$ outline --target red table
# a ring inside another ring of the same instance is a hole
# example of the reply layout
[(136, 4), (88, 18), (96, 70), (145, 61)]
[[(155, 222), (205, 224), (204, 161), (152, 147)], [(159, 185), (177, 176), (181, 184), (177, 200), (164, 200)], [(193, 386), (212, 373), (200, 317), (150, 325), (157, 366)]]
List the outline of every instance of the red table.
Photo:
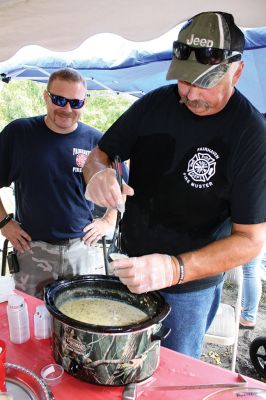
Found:
[[(161, 354), (159, 367), (149, 381), (142, 385), (143, 389), (148, 385), (160, 386), (164, 385), (188, 385), (218, 383), (234, 383), (239, 382), (237, 373), (232, 372), (224, 369), (161, 347)], [(17, 345), (10, 342), (7, 316), (6, 311), (6, 302), (0, 304), (0, 338), (6, 342), (7, 346), (7, 362), (18, 364), (33, 371), (38, 375), (42, 367), (54, 361), (52, 353), (51, 340), (35, 340), (33, 333), (33, 316), (37, 305), (43, 302), (38, 299), (20, 292), (18, 293), (23, 295), (28, 305), (30, 318), (31, 332), (31, 339), (26, 343)], [(110, 387), (93, 385), (79, 380), (65, 372), (61, 383), (51, 389), (56, 400), (74, 400), (72, 399), (89, 400), (122, 400), (123, 387)], [(172, 400), (199, 400), (215, 389), (204, 389), (189, 391), (141, 391), (138, 388), (138, 394), (137, 399), (142, 400), (148, 399), (157, 400)], [(266, 384), (262, 382), (246, 377), (249, 387), (256, 386), (266, 389)]]

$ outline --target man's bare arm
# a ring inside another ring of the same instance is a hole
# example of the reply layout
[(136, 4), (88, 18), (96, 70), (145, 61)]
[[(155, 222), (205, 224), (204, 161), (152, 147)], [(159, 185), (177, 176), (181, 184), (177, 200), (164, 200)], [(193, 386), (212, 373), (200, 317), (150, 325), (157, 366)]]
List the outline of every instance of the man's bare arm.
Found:
[(257, 256), (261, 250), (264, 244), (266, 224), (262, 223), (263, 224), (247, 225), (233, 224), (231, 236), (214, 242), (200, 249), (193, 251), (181, 254), (185, 267), (185, 277), (184, 282), (215, 275), (228, 270), (236, 266), (244, 264)]
[(98, 146), (97, 145), (90, 153), (87, 159), (83, 168), (83, 172), (84, 178), (86, 183), (88, 183), (94, 174), (107, 168), (111, 168), (111, 161), (106, 153), (100, 150)]

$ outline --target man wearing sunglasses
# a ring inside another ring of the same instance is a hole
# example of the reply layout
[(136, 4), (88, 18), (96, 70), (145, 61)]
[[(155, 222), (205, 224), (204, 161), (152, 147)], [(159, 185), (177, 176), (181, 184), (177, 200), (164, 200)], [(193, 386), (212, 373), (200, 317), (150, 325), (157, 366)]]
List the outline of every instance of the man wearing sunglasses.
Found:
[(51, 281), (60, 277), (69, 277), (77, 274), (100, 273), (91, 264), (88, 246), (95, 244), (115, 224), (116, 210), (110, 210), (100, 219), (93, 220), (93, 204), (84, 197), (85, 187), (82, 171), (82, 167), (89, 153), (97, 144), (102, 135), (99, 131), (79, 121), (86, 101), (86, 83), (79, 73), (71, 69), (62, 69), (51, 74), (44, 95), (47, 111), (47, 115), (16, 120), (6, 126), (0, 136), (0, 187), (9, 186), (13, 181), (15, 186), (16, 216), (15, 221), (7, 213), (0, 201), (0, 226), (2, 235), (6, 237), (17, 251), (20, 270), (15, 276), (17, 288), (35, 296), (42, 297), (43, 287)]
[(234, 22), (232, 15), (221, 12), (204, 12), (190, 19), (182, 28), (173, 46), (173, 56), (167, 78), (178, 80), (178, 84), (171, 84), (148, 93), (132, 105), (105, 134), (88, 158), (83, 169), (87, 185), (86, 196), (100, 205), (114, 207), (121, 202), (121, 192), (116, 182), (114, 172), (110, 167), (110, 163), (116, 153), (123, 159), (130, 159), (129, 185), (123, 185), (122, 192), (127, 195), (126, 209), (122, 223), (122, 248), (129, 258), (113, 262), (114, 273), (135, 294), (159, 289), (171, 307), (171, 312), (163, 323), (171, 329), (171, 333), (161, 344), (174, 350), (196, 357), (200, 357), (204, 336), (213, 319), (219, 304), (224, 272), (253, 258), (260, 252), (264, 241), (264, 224), (266, 217), (266, 126), (263, 117), (235, 87), (243, 68), (241, 57), (244, 47), (244, 35)]

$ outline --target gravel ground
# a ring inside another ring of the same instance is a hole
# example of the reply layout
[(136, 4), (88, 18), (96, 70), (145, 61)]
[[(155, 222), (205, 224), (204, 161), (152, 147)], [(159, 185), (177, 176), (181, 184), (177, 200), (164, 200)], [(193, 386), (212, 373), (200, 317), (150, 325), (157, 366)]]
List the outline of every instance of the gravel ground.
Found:
[[(257, 337), (264, 336), (266, 341), (266, 282), (263, 280), (263, 292), (258, 311), (256, 325), (254, 330), (240, 329), (239, 334), (238, 348), (237, 352), (236, 371), (242, 374), (264, 382), (266, 382), (256, 371), (250, 359), (249, 350), (250, 343)], [(222, 367), (230, 370), (231, 360), (231, 356), (230, 347), (210, 344), (206, 344), (203, 351), (202, 360)], [(223, 294), (223, 299), (228, 303), (233, 305), (235, 297), (234, 289), (231, 287), (224, 287)]]

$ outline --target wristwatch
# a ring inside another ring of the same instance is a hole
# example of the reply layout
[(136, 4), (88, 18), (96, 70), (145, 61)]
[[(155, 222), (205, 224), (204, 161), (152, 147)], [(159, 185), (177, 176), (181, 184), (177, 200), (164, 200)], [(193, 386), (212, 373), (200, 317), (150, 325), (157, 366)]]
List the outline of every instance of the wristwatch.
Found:
[(7, 215), (4, 219), (0, 221), (0, 229), (2, 229), (9, 221), (13, 219), (13, 213), (11, 213)]

